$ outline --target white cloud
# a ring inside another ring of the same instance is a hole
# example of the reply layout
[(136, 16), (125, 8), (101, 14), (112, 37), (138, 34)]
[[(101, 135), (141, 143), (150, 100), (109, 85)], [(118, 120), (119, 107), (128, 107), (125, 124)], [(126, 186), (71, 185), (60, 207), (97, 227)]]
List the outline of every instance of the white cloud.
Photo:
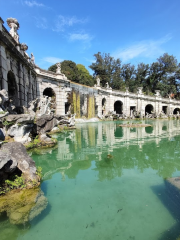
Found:
[(44, 7), (45, 5), (41, 3), (39, 3), (35, 1), (24, 1), (25, 4), (30, 7), (35, 7), (33, 6), (40, 7)]
[(89, 34), (85, 33), (84, 34), (80, 33), (73, 33), (69, 34), (69, 40), (72, 41), (79, 40), (86, 41), (90, 41), (92, 38)]
[(87, 22), (87, 19), (77, 19), (75, 16), (71, 17), (65, 17), (61, 15), (59, 15), (56, 21), (56, 25), (54, 30), (53, 28), (53, 31), (62, 32), (64, 31), (66, 27), (71, 27), (76, 24), (83, 24)]
[(34, 17), (35, 21), (35, 24), (37, 28), (46, 29), (48, 28), (48, 26), (46, 18), (42, 17)]
[(169, 35), (166, 35), (166, 36), (158, 40), (150, 40), (142, 41), (138, 43), (132, 45), (124, 49), (119, 49), (112, 54), (115, 58), (119, 58), (124, 62), (126, 62), (137, 57), (140, 57), (153, 58), (165, 52), (162, 48), (162, 45), (171, 40), (173, 38)]
[(54, 64), (60, 62), (64, 61), (63, 60), (63, 59), (55, 57), (44, 57), (42, 60), (49, 63)]

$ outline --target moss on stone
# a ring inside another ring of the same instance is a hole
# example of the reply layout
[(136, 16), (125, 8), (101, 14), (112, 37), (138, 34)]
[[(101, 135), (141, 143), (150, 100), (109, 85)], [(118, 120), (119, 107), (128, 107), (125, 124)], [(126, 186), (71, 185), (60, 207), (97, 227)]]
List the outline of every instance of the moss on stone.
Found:
[(88, 118), (91, 118), (95, 117), (95, 101), (94, 96), (91, 96), (91, 94), (88, 98)]

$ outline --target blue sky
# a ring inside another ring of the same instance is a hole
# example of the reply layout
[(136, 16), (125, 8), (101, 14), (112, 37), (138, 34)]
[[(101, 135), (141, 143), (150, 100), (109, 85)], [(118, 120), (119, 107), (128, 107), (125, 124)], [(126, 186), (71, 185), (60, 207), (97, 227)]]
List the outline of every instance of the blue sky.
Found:
[(131, 63), (136, 65), (141, 62), (150, 63), (154, 61), (165, 52), (176, 57), (180, 63), (180, 19), (179, 15), (180, 7), (180, 0), (97, 0), (24, 0), (0, 0), (0, 15), (5, 23), (5, 27), (9, 30), (6, 21), (7, 17), (12, 17), (17, 18), (20, 24), (19, 34), (21, 43), (24, 42), (29, 46), (28, 55), (33, 52), (36, 64), (45, 69), (57, 62), (65, 60), (70, 60), (85, 65), (90, 70), (88, 67), (94, 60), (93, 54), (98, 52), (107, 53), (116, 58), (120, 58), (123, 63)]

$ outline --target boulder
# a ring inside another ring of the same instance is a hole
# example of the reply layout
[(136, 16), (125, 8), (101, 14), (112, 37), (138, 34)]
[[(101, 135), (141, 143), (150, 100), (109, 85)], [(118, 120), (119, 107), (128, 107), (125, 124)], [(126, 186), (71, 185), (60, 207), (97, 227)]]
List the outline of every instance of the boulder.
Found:
[(41, 116), (36, 119), (37, 131), (37, 133), (42, 134), (46, 132), (50, 131), (56, 126), (57, 126), (58, 121), (57, 121), (56, 117), (55, 119), (53, 114), (47, 115), (46, 116), (45, 114)]
[(27, 154), (26, 149), (23, 145), (23, 144), (17, 142), (13, 142), (11, 143), (7, 143), (3, 144), (0, 150), (0, 171), (2, 172), (9, 173), (14, 171), (17, 169), (19, 169), (22, 173), (23, 177), (27, 180), (36, 181), (38, 181), (38, 177), (36, 174), (36, 170), (35, 163), (29, 155)]
[(29, 136), (31, 131), (32, 131), (34, 124), (30, 123), (32, 124), (17, 124), (17, 123), (13, 125), (8, 129), (7, 134), (8, 136), (13, 137), (14, 137), (14, 141), (18, 142), (23, 143), (23, 144), (31, 141), (31, 138)]

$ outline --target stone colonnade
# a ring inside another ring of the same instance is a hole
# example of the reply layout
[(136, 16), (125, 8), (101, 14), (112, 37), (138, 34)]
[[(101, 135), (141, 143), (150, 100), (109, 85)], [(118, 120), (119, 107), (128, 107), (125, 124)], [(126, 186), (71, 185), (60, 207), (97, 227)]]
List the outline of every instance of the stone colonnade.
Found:
[(12, 104), (16, 106), (27, 106), (28, 102), (36, 98), (37, 94), (37, 90), (36, 73), (33, 65), (24, 55), (24, 51), (20, 49), (21, 44), (14, 39), (6, 29), (3, 25), (3, 21), (0, 17), (0, 89), (3, 89), (7, 90), (9, 97), (12, 101)]

